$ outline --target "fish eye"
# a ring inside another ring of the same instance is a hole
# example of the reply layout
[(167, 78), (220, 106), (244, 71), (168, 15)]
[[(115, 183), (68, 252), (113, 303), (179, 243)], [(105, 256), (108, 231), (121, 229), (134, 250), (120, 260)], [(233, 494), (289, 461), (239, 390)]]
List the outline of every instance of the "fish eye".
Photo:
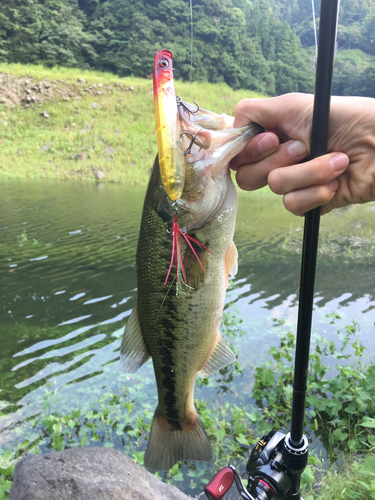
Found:
[(168, 68), (169, 66), (169, 61), (166, 59), (161, 59), (159, 62), (160, 66), (164, 68)]

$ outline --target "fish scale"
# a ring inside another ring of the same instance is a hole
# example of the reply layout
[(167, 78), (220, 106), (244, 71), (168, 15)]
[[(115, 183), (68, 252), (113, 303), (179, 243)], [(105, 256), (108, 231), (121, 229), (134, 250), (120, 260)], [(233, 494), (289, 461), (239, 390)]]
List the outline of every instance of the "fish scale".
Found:
[[(168, 470), (179, 460), (194, 460), (211, 461), (212, 455), (209, 440), (194, 406), (194, 390), (197, 374), (208, 376), (224, 366), (234, 361), (235, 357), (220, 335), (219, 331), (229, 274), (235, 274), (237, 267), (237, 254), (233, 241), (237, 203), (237, 193), (229, 172), (228, 163), (261, 128), (255, 124), (241, 129), (232, 128), (233, 118), (200, 110), (192, 120), (185, 108), (179, 107), (180, 126), (194, 133), (203, 129), (206, 122), (210, 128), (204, 130), (205, 139), (202, 150), (195, 144), (191, 145), (191, 153), (185, 156), (185, 187), (177, 204), (179, 223), (182, 230), (197, 241), (192, 249), (180, 235), (181, 258), (186, 276), (186, 285), (181, 278), (177, 284), (178, 271), (169, 274), (165, 285), (165, 280), (171, 260), (172, 238), (170, 231), (173, 225), (175, 208), (163, 184), (157, 157), (154, 164), (146, 194), (141, 223), (137, 252), (138, 300), (125, 329), (121, 347), (121, 362), (126, 371), (135, 372), (150, 356), (153, 362), (158, 392), (158, 403), (154, 416), (144, 462), (146, 468), (153, 470)], [(189, 139), (182, 138), (185, 147)], [(206, 250), (198, 244), (206, 245)]]

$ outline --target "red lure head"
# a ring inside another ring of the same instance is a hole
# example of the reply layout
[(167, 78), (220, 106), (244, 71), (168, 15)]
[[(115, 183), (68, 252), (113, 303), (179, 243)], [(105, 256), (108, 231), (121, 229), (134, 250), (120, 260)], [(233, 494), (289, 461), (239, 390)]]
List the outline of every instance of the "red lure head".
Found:
[(158, 95), (160, 89), (164, 87), (166, 83), (173, 79), (173, 66), (172, 61), (173, 55), (170, 50), (163, 50), (156, 52), (154, 61), (153, 84), (154, 96)]

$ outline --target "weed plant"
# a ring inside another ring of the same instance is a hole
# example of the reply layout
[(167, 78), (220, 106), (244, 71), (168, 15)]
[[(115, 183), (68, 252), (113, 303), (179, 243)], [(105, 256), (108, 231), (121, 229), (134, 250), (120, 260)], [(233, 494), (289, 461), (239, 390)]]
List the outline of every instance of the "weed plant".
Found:
[[(309, 464), (302, 477), (305, 500), (359, 499), (367, 500), (375, 497), (375, 403), (372, 397), (375, 385), (375, 363), (373, 359), (366, 359), (364, 349), (357, 337), (357, 324), (353, 321), (340, 335), (340, 346), (322, 338), (317, 338), (311, 353), (307, 402), (307, 435), (323, 445), (310, 453)], [(269, 351), (269, 361), (256, 369), (252, 394), (253, 404), (246, 405), (215, 402), (210, 408), (204, 401), (196, 399), (195, 404), (210, 440), (213, 451), (213, 463), (197, 467), (195, 463), (177, 463), (167, 474), (157, 476), (170, 483), (182, 486), (192, 495), (201, 493), (206, 482), (218, 469), (231, 463), (244, 470), (250, 450), (260, 436), (272, 429), (288, 429), (291, 416), (292, 374), (295, 338), (290, 332), (281, 335), (280, 348), (272, 347)], [(53, 392), (47, 393), (43, 405), (43, 415), (34, 420), (32, 434), (15, 449), (0, 450), (0, 499), (7, 498), (11, 484), (15, 461), (24, 455), (41, 451), (58, 450), (79, 446), (98, 446), (113, 447), (126, 453), (142, 465), (154, 408), (142, 390), (144, 382), (140, 381), (135, 387), (124, 388), (120, 394), (106, 393), (89, 410), (78, 408), (65, 415), (56, 408), (52, 398)], [(232, 384), (233, 376), (243, 373), (243, 366), (236, 364), (231, 373), (223, 368), (215, 380), (201, 379), (200, 384), (211, 385), (223, 393)], [(223, 332), (228, 342), (233, 334), (242, 334), (238, 318), (226, 312), (223, 319)], [(328, 357), (338, 359), (335, 369), (327, 364)], [(332, 315), (328, 318), (332, 323), (339, 319), (338, 315)], [(140, 406), (135, 404), (135, 399), (144, 396)]]

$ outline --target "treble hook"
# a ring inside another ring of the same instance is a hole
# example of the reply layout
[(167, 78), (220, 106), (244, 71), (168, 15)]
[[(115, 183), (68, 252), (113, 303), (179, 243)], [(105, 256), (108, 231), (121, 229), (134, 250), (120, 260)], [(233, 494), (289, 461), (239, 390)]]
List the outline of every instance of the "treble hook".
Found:
[(184, 153), (184, 156), (188, 155), (186, 154), (191, 154), (191, 150), (195, 142), (199, 147), (199, 152), (200, 152), (203, 146), (202, 142), (201, 141), (197, 136), (202, 129), (201, 127), (194, 135), (190, 132), (186, 131), (184, 131), (180, 134), (180, 138), (184, 135), (186, 135), (191, 138), (191, 141), (188, 147)]
[(179, 95), (176, 95), (176, 99), (177, 105), (182, 106), (185, 110), (191, 114), (195, 115), (200, 109), (199, 105), (193, 100), (191, 101), (196, 105), (197, 109), (196, 110), (192, 110), (186, 103), (184, 103)]

